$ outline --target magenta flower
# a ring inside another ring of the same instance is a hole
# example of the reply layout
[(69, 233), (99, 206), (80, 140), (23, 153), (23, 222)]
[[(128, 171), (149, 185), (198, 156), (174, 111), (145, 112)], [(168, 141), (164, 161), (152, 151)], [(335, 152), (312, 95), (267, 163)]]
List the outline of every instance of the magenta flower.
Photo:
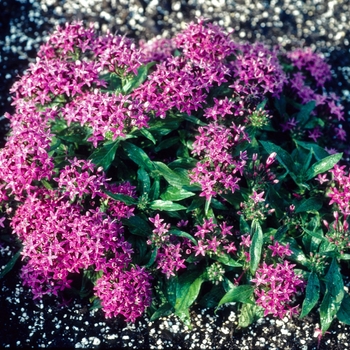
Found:
[(263, 191), (260, 193), (259, 194), (255, 191), (253, 191), (253, 195), (249, 197), (254, 201), (255, 204), (260, 202), (264, 202), (266, 200), (263, 197), (265, 192)]
[(262, 266), (256, 271), (255, 277), (251, 281), (256, 285), (255, 294), (257, 298), (256, 303), (264, 309), (264, 316), (271, 314), (275, 317), (283, 318), (287, 314), (291, 315), (291, 314), (296, 312), (295, 308), (291, 307), (290, 304), (293, 296), (297, 291), (299, 289), (303, 287), (304, 283), (300, 276), (295, 274), (293, 270), (294, 265), (285, 260), (283, 264), (278, 262), (276, 265), (268, 265), (264, 262)]

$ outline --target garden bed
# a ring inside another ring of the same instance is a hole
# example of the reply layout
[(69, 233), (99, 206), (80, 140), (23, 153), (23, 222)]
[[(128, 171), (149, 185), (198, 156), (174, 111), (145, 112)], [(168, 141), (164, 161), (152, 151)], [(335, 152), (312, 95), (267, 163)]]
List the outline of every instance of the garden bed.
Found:
[[(319, 321), (317, 313), (311, 313), (307, 318), (300, 320), (293, 318), (293, 322), (266, 317), (244, 330), (237, 329), (237, 320), (234, 305), (223, 306), (215, 315), (212, 310), (195, 308), (191, 311), (192, 330), (188, 330), (173, 315), (150, 323), (147, 317), (137, 321), (135, 325), (127, 324), (119, 318), (106, 321), (101, 311), (90, 311), (86, 300), (72, 299), (68, 308), (58, 304), (56, 299), (45, 297), (43, 301), (34, 303), (30, 291), (20, 285), (18, 278), (18, 265), (4, 278), (1, 299), (3, 309), (7, 312), (2, 329), (9, 330), (2, 335), (1, 342), (3, 346), (60, 347), (109, 347), (154, 348), (200, 348), (222, 348), (243, 349), (262, 348), (311, 349), (317, 347), (318, 337), (314, 333)], [(255, 42), (253, 32), (260, 41), (270, 42), (271, 38), (281, 44), (286, 43), (287, 49), (299, 44), (303, 37), (309, 45), (314, 44), (329, 57), (334, 73), (338, 77), (331, 88), (340, 95), (348, 117), (348, 81), (347, 68), (349, 60), (348, 42), (345, 35), (349, 32), (342, 17), (346, 12), (345, 5), (340, 2), (333, 7), (320, 4), (312, 10), (307, 2), (302, 8), (286, 8), (282, 5), (279, 12), (276, 7), (266, 5), (266, 11), (258, 6), (249, 8), (237, 3), (236, 10), (241, 10), (240, 16), (236, 18), (236, 31), (241, 39), (249, 39)], [(118, 23), (127, 34), (148, 39), (156, 32), (161, 32), (171, 26), (175, 31), (177, 20), (183, 16), (190, 18), (197, 8), (189, 4), (184, 8), (175, 3), (166, 9), (154, 8), (155, 13), (151, 16), (146, 16), (152, 25), (144, 34), (137, 23), (142, 20), (142, 16), (132, 19), (130, 13), (123, 17), (126, 23)], [(320, 348), (335, 349), (348, 349), (348, 327), (335, 322), (323, 338)], [(317, 21), (317, 14), (324, 15), (330, 11), (330, 18), (340, 19), (338, 22), (323, 22), (326, 31), (314, 31), (297, 25), (306, 16), (305, 12), (308, 7), (307, 17), (313, 10)], [(15, 72), (20, 73), (26, 68), (27, 59), (18, 46), (15, 33), (13, 37), (15, 50), (10, 45), (7, 52), (10, 58), (16, 56), (22, 59), (21, 65), (11, 68), (7, 64), (6, 81), (11, 81)], [(41, 23), (38, 27), (48, 29), (59, 19), (59, 6), (51, 7), (52, 3), (41, 2), (41, 9), (51, 11), (46, 24)], [(3, 242), (2, 261), (3, 267), (15, 252), (12, 246)], [(289, 35), (290, 42), (284, 34), (277, 36), (282, 18), (288, 18), (287, 23), (293, 35)], [(23, 12), (32, 6), (39, 10), (40, 6), (36, 3), (17, 2)], [(70, 20), (74, 14), (74, 8), (69, 8), (69, 1), (67, 7), (61, 6), (66, 19)], [(269, 25), (268, 18), (269, 10), (278, 13), (275, 25)], [(215, 20), (215, 11), (210, 11), (208, 6), (202, 4), (202, 14), (210, 13)], [(95, 18), (90, 12), (81, 10), (78, 16), (91, 19)], [(17, 29), (26, 27), (16, 10)], [(243, 15), (248, 8), (251, 21), (242, 21)], [(221, 13), (220, 19), (224, 20), (232, 9), (226, 8), (225, 16)], [(31, 18), (35, 21), (41, 21), (41, 15), (33, 14)], [(7, 99), (3, 102), (4, 112), (10, 108)], [(144, 4), (144, 11), (151, 11), (153, 6)], [(335, 28), (335, 23), (342, 23), (342, 27)], [(34, 23), (31, 32), (35, 32), (36, 24)], [(110, 18), (105, 14), (102, 22)], [(335, 33), (330, 38), (330, 30)], [(32, 51), (31, 56), (36, 56)]]

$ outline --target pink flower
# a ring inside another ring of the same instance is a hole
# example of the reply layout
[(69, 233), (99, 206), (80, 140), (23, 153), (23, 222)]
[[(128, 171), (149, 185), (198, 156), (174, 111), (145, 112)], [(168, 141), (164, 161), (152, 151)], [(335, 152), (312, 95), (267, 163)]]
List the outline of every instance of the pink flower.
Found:
[(249, 197), (252, 199), (253, 199), (254, 203), (264, 202), (266, 200), (263, 197), (265, 192), (263, 191), (259, 194), (255, 191), (253, 191), (253, 195)]
[(4, 228), (5, 226), (4, 227), (4, 222), (6, 218), (7, 217), (1, 217), (0, 220), (0, 227)]
[(314, 179), (319, 182), (322, 186), (323, 183), (330, 181), (327, 178), (327, 174), (318, 174), (317, 178)]

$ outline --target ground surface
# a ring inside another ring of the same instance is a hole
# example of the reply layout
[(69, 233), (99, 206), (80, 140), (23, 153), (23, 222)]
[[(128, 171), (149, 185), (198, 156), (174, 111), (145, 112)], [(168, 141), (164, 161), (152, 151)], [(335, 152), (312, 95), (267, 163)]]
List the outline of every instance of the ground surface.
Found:
[[(324, 54), (333, 70), (334, 80), (331, 87), (341, 98), (346, 111), (346, 117), (350, 118), (350, 6), (349, 0), (328, 1), (324, 0), (285, 1), (233, 0), (190, 0), (186, 1), (152, 0), (1, 0), (0, 8), (0, 146), (4, 144), (4, 135), (8, 126), (2, 114), (12, 111), (8, 92), (17, 75), (21, 74), (35, 58), (37, 49), (56, 24), (79, 19), (96, 22), (100, 31), (112, 30), (136, 38), (149, 39), (157, 35), (169, 36), (183, 28), (184, 24), (198, 16), (214, 19), (217, 23), (234, 28), (237, 40), (262, 41), (270, 45), (278, 44), (286, 48), (301, 46), (311, 46)], [(19, 264), (13, 270), (1, 280), (0, 307), (0, 347), (25, 347), (128, 348), (161, 349), (168, 348), (199, 349), (317, 349), (317, 338), (313, 335), (319, 321), (315, 313), (302, 320), (278, 320), (266, 318), (245, 330), (238, 330), (233, 305), (229, 305), (214, 314), (213, 310), (193, 310), (193, 328), (189, 331), (173, 316), (150, 323), (147, 318), (140, 319), (135, 325), (126, 324), (120, 319), (106, 321), (100, 311), (90, 311), (86, 300), (71, 299), (68, 307), (51, 297), (40, 301), (33, 301), (30, 292), (22, 287), (18, 278)], [(321, 342), (320, 349), (350, 349), (349, 327), (335, 322)], [(0, 266), (5, 266), (15, 252), (14, 246), (3, 241), (0, 251)]]

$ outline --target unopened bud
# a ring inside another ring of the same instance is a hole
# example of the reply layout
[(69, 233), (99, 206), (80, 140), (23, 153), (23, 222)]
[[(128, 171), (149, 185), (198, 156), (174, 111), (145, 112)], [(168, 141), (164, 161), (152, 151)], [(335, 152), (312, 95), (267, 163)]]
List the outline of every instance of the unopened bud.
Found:
[(273, 163), (277, 155), (277, 154), (278, 153), (274, 152), (270, 154), (266, 161), (266, 165), (267, 167)]

